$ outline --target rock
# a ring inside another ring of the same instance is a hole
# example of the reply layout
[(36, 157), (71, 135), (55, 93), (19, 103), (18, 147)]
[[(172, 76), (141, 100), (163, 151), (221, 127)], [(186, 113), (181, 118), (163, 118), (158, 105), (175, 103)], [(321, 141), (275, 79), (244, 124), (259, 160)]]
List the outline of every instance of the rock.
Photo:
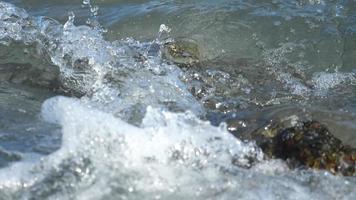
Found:
[(303, 167), (322, 170), (326, 170), (334, 174), (338, 174), (346, 176), (356, 176), (356, 149), (343, 145), (340, 140), (330, 133), (326, 126), (316, 121), (308, 121), (289, 128), (281, 129), (281, 127), (277, 125), (271, 126), (262, 130), (258, 130), (251, 134), (253, 138), (263, 151), (269, 158), (277, 158), (285, 160), (291, 168)]
[(200, 53), (198, 45), (193, 39), (183, 38), (178, 38), (173, 41), (169, 42), (168, 42), (163, 45), (162, 54), (164, 58), (176, 64), (181, 67), (188, 67), (193, 65), (199, 62), (200, 60)]
[(8, 82), (16, 84), (27, 84), (36, 86), (45, 87), (55, 90), (59, 87), (59, 70), (57, 67), (49, 65), (47, 68), (42, 68), (35, 66), (31, 64), (5, 63), (7, 64), (0, 64), (0, 82)]

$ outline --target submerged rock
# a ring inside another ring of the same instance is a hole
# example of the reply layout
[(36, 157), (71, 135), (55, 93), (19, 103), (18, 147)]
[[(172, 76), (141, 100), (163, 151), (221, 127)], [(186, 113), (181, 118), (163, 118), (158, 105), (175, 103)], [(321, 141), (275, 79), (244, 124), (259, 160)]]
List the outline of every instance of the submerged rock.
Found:
[[(308, 122), (298, 123), (292, 127), (288, 126), (282, 122), (271, 124), (267, 127), (262, 128), (244, 135), (235, 135), (241, 139), (245, 139), (255, 141), (258, 146), (262, 149), (266, 156), (272, 159), (284, 159), (291, 168), (303, 168), (303, 167), (321, 170), (326, 170), (334, 174), (338, 174), (346, 176), (356, 176), (356, 149), (350, 147), (345, 145), (329, 131), (326, 126), (316, 121), (306, 121)], [(221, 113), (230, 111), (237, 105), (227, 106), (222, 99), (226, 99), (226, 92), (232, 84), (231, 92), (237, 96), (244, 92), (250, 93), (250, 84), (246, 81), (229, 76), (230, 73), (225, 73), (221, 71), (208, 70), (206, 73), (199, 71), (194, 71), (197, 67), (214, 64), (214, 60), (208, 61), (202, 60), (197, 43), (190, 39), (182, 38), (163, 44), (162, 56), (182, 68), (188, 68), (186, 78), (193, 83), (190, 91), (196, 98), (202, 101), (205, 108)], [(227, 121), (230, 131), (235, 130), (233, 126), (240, 126), (233, 121)], [(236, 70), (237, 66), (245, 66), (240, 63), (235, 63), (233, 66), (223, 70)], [(224, 97), (219, 99), (211, 99), (210, 96), (219, 96)], [(242, 92), (236, 92), (236, 88), (241, 88)], [(192, 78), (187, 77), (192, 73)], [(255, 79), (261, 81), (261, 77)], [(219, 64), (221, 68), (221, 58)], [(262, 85), (266, 84), (263, 81)], [(252, 74), (257, 72), (250, 72)]]
[(200, 53), (198, 44), (193, 39), (183, 38), (178, 38), (173, 41), (168, 42), (163, 45), (163, 47), (162, 54), (164, 58), (176, 64), (181, 67), (188, 67), (200, 62)]
[(283, 126), (279, 124), (274, 124), (270, 126), (254, 132), (249, 135), (250, 139), (255, 140), (257, 144), (269, 158), (277, 158), (285, 160), (291, 168), (304, 167), (321, 170), (326, 170), (332, 173), (347, 176), (356, 176), (356, 149), (346, 146), (328, 130), (326, 126), (316, 121), (308, 121), (289, 128), (283, 128)]
[[(271, 124), (267, 127), (262, 128), (244, 135), (235, 135), (241, 139), (255, 141), (257, 145), (261, 148), (267, 157), (273, 159), (284, 159), (291, 168), (309, 168), (321, 170), (326, 170), (334, 174), (338, 174), (346, 176), (356, 176), (356, 149), (346, 146), (328, 130), (326, 126), (316, 121), (306, 121), (308, 122), (298, 123), (294, 126), (290, 127), (286, 126), (283, 122)], [(236, 88), (242, 88), (242, 92), (247, 92), (243, 88), (251, 88), (250, 84), (246, 81), (232, 79), (227, 72), (212, 70), (207, 70), (207, 74), (193, 70), (205, 66), (213, 65), (214, 60), (207, 61), (202, 60), (199, 50), (199, 46), (194, 40), (185, 38), (178, 38), (173, 41), (168, 42), (159, 48), (164, 58), (182, 68), (186, 68), (187, 73), (186, 77), (188, 82), (193, 82), (190, 92), (199, 100), (201, 100), (206, 109), (223, 113), (232, 109), (218, 99), (210, 99), (209, 96), (221, 96), (226, 97), (226, 91), (230, 85), (234, 85), (231, 89), (237, 96)], [(239, 62), (226, 69), (237, 70), (235, 66), (245, 66)], [(227, 122), (230, 130), (234, 130), (234, 120)], [(221, 65), (221, 58), (219, 61), (219, 65)], [(193, 75), (189, 79), (189, 74)], [(215, 95), (210, 95), (212, 91)], [(231, 106), (236, 108), (236, 105)]]
[(2, 64), (0, 62), (0, 83), (5, 82), (17, 84), (27, 84), (35, 86), (46, 87), (55, 90), (59, 89), (59, 69), (55, 67), (50, 65), (46, 68), (42, 68), (35, 66), (31, 64), (8, 63)]

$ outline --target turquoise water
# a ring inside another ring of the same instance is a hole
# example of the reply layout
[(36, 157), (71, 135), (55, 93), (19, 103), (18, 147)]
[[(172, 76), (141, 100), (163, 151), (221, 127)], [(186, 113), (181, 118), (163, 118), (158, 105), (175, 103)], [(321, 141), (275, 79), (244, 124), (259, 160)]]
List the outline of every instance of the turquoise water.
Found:
[[(241, 141), (232, 136), (221, 122), (234, 120), (240, 122), (235, 134), (245, 134), (272, 121), (295, 119), (300, 121), (314, 119), (326, 124), (333, 134), (347, 144), (356, 147), (356, 1), (326, 1), (320, 0), (274, 1), (186, 1), (182, 0), (156, 1), (116, 1), (112, 0), (68, 1), (15, 0), (0, 2), (0, 199), (355, 199), (356, 178), (335, 176), (326, 172), (301, 169), (289, 169), (282, 160), (265, 160), (262, 152), (253, 142)], [(161, 51), (163, 44), (178, 38), (185, 38), (197, 43), (200, 54), (199, 67), (182, 68), (165, 59)], [(250, 159), (255, 163), (251, 168)]]

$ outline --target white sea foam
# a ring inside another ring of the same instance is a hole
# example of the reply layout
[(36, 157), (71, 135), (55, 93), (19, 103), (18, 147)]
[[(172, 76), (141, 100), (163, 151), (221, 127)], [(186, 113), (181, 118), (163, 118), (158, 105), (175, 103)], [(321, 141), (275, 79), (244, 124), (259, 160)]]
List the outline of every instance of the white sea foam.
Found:
[(92, 108), (88, 105), (76, 99), (64, 97), (56, 97), (45, 101), (42, 110), (42, 117), (49, 122), (62, 125), (63, 140), (61, 148), (52, 154), (39, 160), (18, 163), (11, 167), (0, 170), (0, 193), (10, 198), (20, 197), (27, 199), (35, 198), (86, 199), (192, 199), (205, 199), (210, 198), (229, 199), (239, 197), (239, 199), (274, 199), (278, 197), (285, 199), (332, 199), (337, 198), (350, 199), (356, 192), (353, 186), (355, 180), (338, 177), (329, 174), (311, 172), (291, 171), (280, 161), (264, 161), (262, 152), (253, 144), (242, 142), (228, 133), (225, 126), (215, 127), (206, 122), (198, 120), (192, 113), (177, 114), (149, 107), (146, 115), (140, 127), (133, 126), (109, 114)]
[[(91, 108), (75, 99), (57, 97), (46, 101), (43, 106), (42, 117), (52, 123), (57, 123), (62, 126), (63, 138), (61, 149), (45, 158), (34, 167), (24, 163), (16, 165), (0, 173), (6, 181), (6, 171), (15, 171), (20, 177), (15, 176), (5, 182), (1, 182), (2, 188), (13, 188), (15, 184), (20, 187), (26, 185), (36, 191), (31, 195), (42, 195), (47, 190), (53, 190), (51, 195), (56, 195), (57, 190), (67, 194), (55, 185), (43, 185), (44, 189), (38, 186), (52, 178), (54, 182), (64, 183), (63, 188), (70, 187), (75, 184), (74, 189), (82, 187), (84, 191), (76, 193), (79, 197), (88, 195), (85, 191), (97, 190), (91, 187), (113, 187), (109, 189), (111, 194), (131, 196), (131, 190), (140, 191), (142, 195), (168, 195), (176, 193), (182, 195), (180, 190), (184, 190), (184, 195), (195, 196), (196, 190), (206, 187), (215, 187), (209, 193), (223, 189), (226, 185), (219, 185), (223, 171), (232, 171), (240, 169), (236, 165), (250, 167), (251, 158), (255, 162), (262, 162), (263, 154), (254, 144), (241, 142), (228, 133), (225, 127), (215, 127), (206, 122), (199, 121), (192, 113), (176, 114), (155, 109), (149, 107), (141, 127), (135, 127), (111, 115)], [(71, 178), (63, 177), (64, 180), (57, 180), (55, 173), (65, 169)], [(113, 186), (115, 181), (120, 190)], [(104, 192), (99, 195), (106, 197)]]

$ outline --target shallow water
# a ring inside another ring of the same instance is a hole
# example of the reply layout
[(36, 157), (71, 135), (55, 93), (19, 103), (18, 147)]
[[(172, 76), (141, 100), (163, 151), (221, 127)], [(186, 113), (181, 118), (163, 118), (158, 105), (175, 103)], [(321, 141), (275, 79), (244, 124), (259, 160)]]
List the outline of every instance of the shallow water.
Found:
[[(288, 119), (317, 120), (327, 125), (331, 132), (347, 144), (356, 147), (356, 24), (356, 3), (352, 1), (281, 1), (277, 0), (269, 1), (177, 1), (113, 1), (109, 0), (72, 1), (13, 0), (0, 2), (0, 199), (296, 199), (353, 199), (356, 195), (356, 178), (335, 176), (327, 172), (302, 169), (289, 169), (283, 160), (266, 160), (261, 151), (253, 142), (241, 141), (228, 132), (224, 121), (237, 121), (239, 125), (233, 134), (246, 134), (271, 122)], [(177, 38), (189, 38), (197, 43), (200, 51), (200, 64), (189, 68), (182, 68), (165, 59), (160, 49), (165, 43)]]

